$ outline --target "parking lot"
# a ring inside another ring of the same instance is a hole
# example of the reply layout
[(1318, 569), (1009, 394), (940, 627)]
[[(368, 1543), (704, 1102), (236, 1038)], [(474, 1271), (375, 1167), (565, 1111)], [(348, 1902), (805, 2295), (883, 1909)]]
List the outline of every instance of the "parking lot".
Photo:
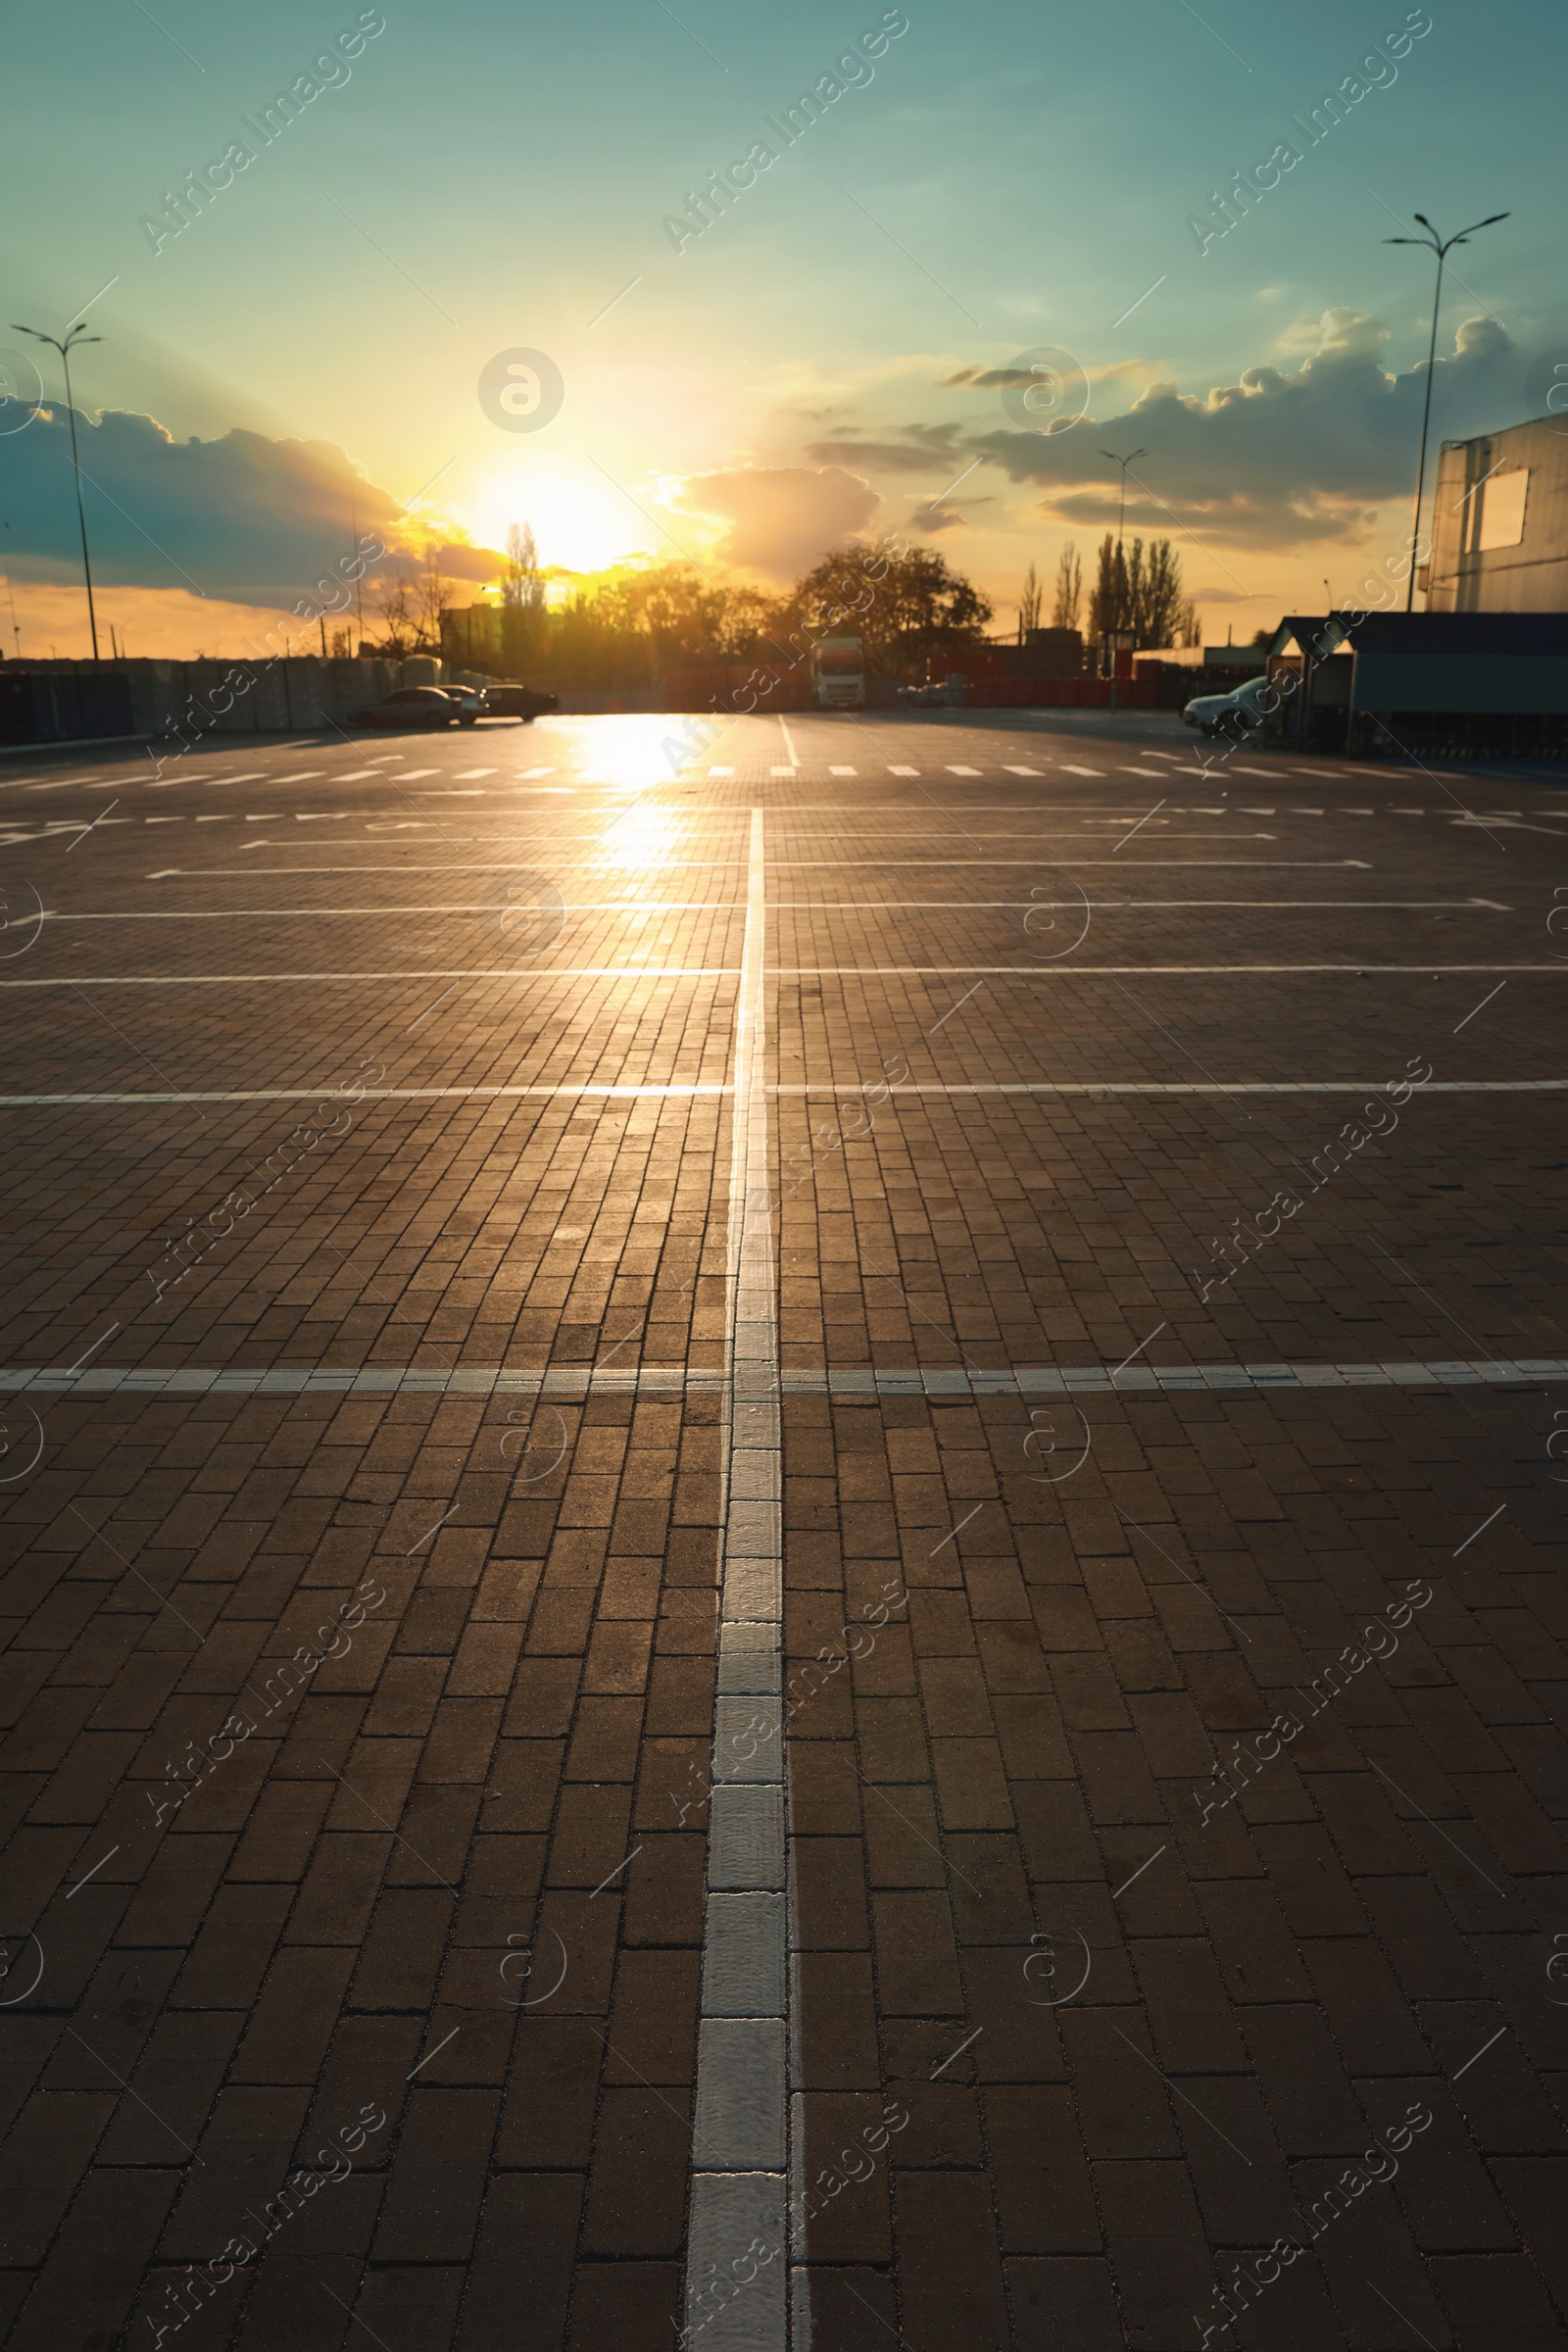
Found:
[(564, 717), (449, 735), (214, 742), (153, 774), (135, 746), (0, 762), (5, 1156), (5, 2085), (0, 2304), (13, 2345), (505, 2352), (1199, 2352), (1207, 2344), (1524, 2352), (1568, 2341), (1568, 1885), (1562, 1536), (1568, 1407), (1562, 1216), (1568, 799), (1552, 778), (1360, 766), (1200, 745), (1167, 713), (744, 718), (696, 758), (678, 719)]

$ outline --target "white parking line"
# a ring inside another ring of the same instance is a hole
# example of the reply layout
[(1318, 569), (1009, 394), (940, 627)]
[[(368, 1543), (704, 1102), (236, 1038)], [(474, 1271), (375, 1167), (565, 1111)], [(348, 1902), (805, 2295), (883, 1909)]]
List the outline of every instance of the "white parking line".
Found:
[(760, 2235), (780, 2252), (777, 2262), (752, 2274), (742, 2335), (720, 2322), (718, 2340), (756, 2352), (782, 2352), (786, 2342), (790, 1978), (783, 1760), (782, 1651), (781, 1408), (767, 1107), (763, 1082), (765, 871), (762, 811), (752, 809), (746, 940), (736, 1017), (727, 1220), (727, 1380), (723, 1391), (724, 1536), (695, 2110), (687, 2313), (692, 2332), (706, 2325), (702, 2291), (714, 2273), (733, 2278)]
[[(1362, 1362), (1135, 1364), (1116, 1374), (1108, 1364), (1023, 1366), (1007, 1370), (848, 1367), (782, 1371), (779, 1389), (790, 1395), (933, 1396), (1165, 1394), (1378, 1389), (1442, 1389), (1568, 1383), (1568, 1357), (1534, 1359), (1419, 1359)], [(80, 1372), (41, 1367), (0, 1368), (0, 1394), (160, 1395), (430, 1394), (480, 1396), (492, 1395), (557, 1396), (711, 1393), (726, 1386), (722, 1372), (652, 1364), (624, 1371), (584, 1365), (528, 1370), (469, 1365), (449, 1370), (378, 1364), (370, 1367), (91, 1367)]]

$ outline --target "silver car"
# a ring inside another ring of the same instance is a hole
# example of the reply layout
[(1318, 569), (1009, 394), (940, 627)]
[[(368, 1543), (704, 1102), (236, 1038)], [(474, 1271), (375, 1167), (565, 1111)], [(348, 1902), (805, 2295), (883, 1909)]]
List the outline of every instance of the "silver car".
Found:
[(1260, 675), (1225, 694), (1197, 697), (1187, 703), (1182, 713), (1184, 721), (1208, 735), (1220, 733), (1244, 733), (1261, 726), (1265, 714), (1259, 706), (1272, 681), (1265, 675)]

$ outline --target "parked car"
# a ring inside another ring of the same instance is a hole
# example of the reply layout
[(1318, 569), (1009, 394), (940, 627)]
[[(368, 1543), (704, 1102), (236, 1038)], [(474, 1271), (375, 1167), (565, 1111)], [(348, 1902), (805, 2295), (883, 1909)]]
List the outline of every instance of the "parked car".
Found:
[(479, 717), (490, 714), (486, 691), (466, 685), (447, 685), (437, 689), (457, 706), (466, 723), (475, 723)]
[(1239, 736), (1262, 726), (1264, 713), (1258, 705), (1271, 684), (1267, 675), (1259, 675), (1225, 694), (1196, 697), (1185, 705), (1182, 715), (1185, 722), (1211, 736), (1223, 732)]
[(517, 684), (497, 683), (486, 687), (484, 695), (487, 715), (518, 718), (530, 724), (539, 715), (559, 710), (559, 697)]
[(445, 689), (431, 686), (397, 689), (379, 705), (359, 710), (350, 714), (354, 723), (366, 727), (407, 728), (437, 727), (475, 723), (479, 710), (469, 711)]

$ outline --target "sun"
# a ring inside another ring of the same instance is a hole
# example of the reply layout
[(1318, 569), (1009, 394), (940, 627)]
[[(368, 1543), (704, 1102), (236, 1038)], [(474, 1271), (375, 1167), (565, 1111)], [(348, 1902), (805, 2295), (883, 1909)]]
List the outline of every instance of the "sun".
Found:
[(553, 457), (526, 463), (500, 459), (482, 475), (465, 509), (464, 520), (477, 543), (504, 550), (510, 523), (531, 525), (543, 564), (579, 571), (598, 571), (659, 543), (658, 533), (611, 483)]

